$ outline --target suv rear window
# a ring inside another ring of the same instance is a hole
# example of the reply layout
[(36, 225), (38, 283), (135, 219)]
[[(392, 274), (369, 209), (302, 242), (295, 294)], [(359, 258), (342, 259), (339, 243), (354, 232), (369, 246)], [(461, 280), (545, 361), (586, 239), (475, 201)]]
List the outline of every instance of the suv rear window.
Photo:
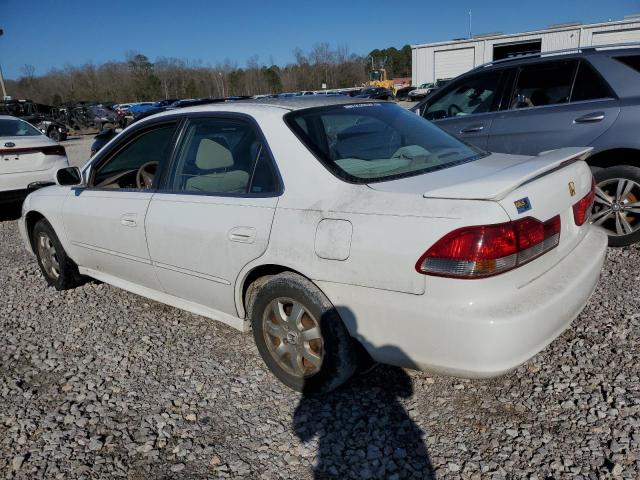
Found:
[(479, 158), (487, 154), (453, 137), (419, 116), (393, 104), (367, 102), (307, 109), (291, 112), (285, 116), (285, 121), (301, 140), (329, 170), (341, 178), (354, 183), (371, 183), (416, 175), (454, 166)]

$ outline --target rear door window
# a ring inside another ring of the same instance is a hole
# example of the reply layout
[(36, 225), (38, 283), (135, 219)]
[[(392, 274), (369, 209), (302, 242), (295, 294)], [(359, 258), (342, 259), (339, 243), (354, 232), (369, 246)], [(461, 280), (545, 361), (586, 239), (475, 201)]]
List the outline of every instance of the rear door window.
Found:
[(520, 69), (510, 104), (511, 109), (516, 109), (561, 104), (569, 102), (577, 64), (576, 60), (538, 63), (525, 66)]

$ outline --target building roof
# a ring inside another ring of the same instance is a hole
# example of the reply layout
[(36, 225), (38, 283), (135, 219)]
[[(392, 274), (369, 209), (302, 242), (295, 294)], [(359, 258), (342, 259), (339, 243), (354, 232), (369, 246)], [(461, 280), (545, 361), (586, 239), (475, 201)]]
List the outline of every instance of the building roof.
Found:
[(640, 22), (640, 18), (630, 17), (622, 20), (585, 24), (581, 24), (577, 22), (549, 26), (548, 28), (522, 32), (506, 34), (496, 32), (495, 36), (491, 34), (484, 35), (479, 38), (472, 37), (472, 38), (459, 39), (421, 44), (411, 44), (411, 49), (447, 45), (454, 44), (475, 43), (490, 40), (531, 35), (540, 35), (546, 33), (598, 27), (638, 23)]

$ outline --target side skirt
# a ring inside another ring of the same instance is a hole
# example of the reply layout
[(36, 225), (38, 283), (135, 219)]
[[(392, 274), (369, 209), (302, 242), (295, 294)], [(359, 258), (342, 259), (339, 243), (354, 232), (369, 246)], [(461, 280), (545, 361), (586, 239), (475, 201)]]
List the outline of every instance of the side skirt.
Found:
[(230, 326), (242, 332), (249, 332), (251, 323), (244, 319), (186, 300), (180, 298), (172, 295), (132, 283), (105, 273), (83, 267), (79, 267), (80, 273), (116, 287), (161, 303), (218, 321)]

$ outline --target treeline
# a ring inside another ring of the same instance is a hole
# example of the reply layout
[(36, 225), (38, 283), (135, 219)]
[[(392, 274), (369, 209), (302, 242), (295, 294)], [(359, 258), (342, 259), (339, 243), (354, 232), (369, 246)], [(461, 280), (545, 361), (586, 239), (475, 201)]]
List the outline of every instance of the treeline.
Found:
[(164, 98), (189, 98), (263, 94), (321, 89), (324, 83), (329, 89), (358, 86), (367, 81), (372, 57), (377, 68), (386, 60), (389, 72), (396, 76), (411, 76), (411, 51), (408, 45), (399, 50), (394, 49), (375, 50), (367, 57), (351, 53), (345, 45), (332, 49), (326, 42), (314, 46), (310, 52), (305, 53), (299, 49), (294, 50), (295, 62), (282, 66), (261, 64), (257, 56), (250, 58), (243, 69), (230, 62), (211, 66), (183, 59), (160, 57), (153, 62), (142, 53), (128, 52), (125, 61), (111, 61), (98, 66), (90, 63), (80, 66), (67, 66), (61, 69), (53, 69), (45, 75), (35, 76), (35, 68), (31, 65), (23, 66), (19, 79), (6, 81), (8, 94), (15, 98), (27, 98), (40, 103), (59, 105), (67, 102), (88, 101), (146, 101)]

